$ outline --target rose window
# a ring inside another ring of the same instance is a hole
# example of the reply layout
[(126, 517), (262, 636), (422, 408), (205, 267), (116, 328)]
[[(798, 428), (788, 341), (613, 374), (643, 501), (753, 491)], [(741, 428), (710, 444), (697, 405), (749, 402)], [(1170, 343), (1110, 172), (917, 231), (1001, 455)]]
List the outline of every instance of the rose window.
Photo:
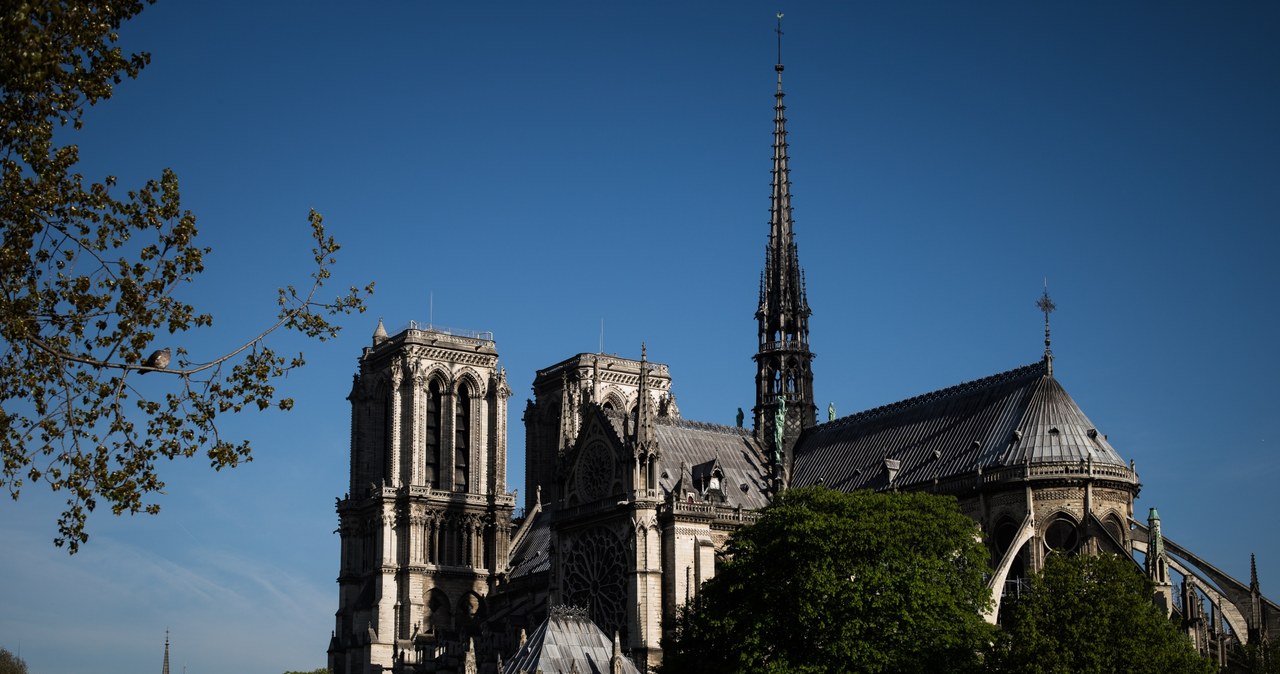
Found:
[(589, 502), (597, 500), (607, 495), (613, 481), (614, 467), (613, 455), (603, 443), (596, 442), (589, 445), (584, 449), (582, 456), (578, 463), (576, 474), (576, 487), (582, 502)]
[(626, 565), (622, 542), (615, 536), (602, 527), (595, 527), (578, 536), (564, 558), (564, 584), (566, 604), (587, 608), (590, 618), (607, 634), (612, 634), (615, 630), (626, 636), (624, 607), (627, 594), (625, 585)]

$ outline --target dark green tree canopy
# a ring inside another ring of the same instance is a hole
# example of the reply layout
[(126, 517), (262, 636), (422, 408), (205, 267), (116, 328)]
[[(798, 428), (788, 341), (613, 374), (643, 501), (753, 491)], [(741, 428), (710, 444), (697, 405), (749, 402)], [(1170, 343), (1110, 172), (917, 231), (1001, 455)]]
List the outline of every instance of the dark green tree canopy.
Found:
[(845, 493), (818, 486), (785, 492), (763, 511), (759, 521), (734, 533), (727, 546), (725, 562), (678, 617), (670, 638), (665, 639), (663, 672), (877, 672), (972, 671), (980, 666), (978, 655), (991, 638), (992, 628), (980, 617), (991, 601), (984, 582), (989, 554), (978, 539), (974, 523), (960, 512), (953, 498), (917, 493)]
[(1270, 641), (1261, 641), (1255, 640), (1245, 645), (1238, 645), (1230, 650), (1228, 666), (1225, 670), (1228, 674), (1280, 674), (1280, 640)]
[[(149, 497), (163, 488), (156, 461), (205, 453), (215, 470), (251, 460), (251, 444), (220, 436), (216, 417), (246, 409), (291, 408), (292, 400), (277, 395), (274, 384), (285, 373), (304, 364), (302, 355), (284, 356), (271, 349), (266, 338), (283, 327), (323, 341), (339, 331), (331, 316), (364, 309), (361, 292), (355, 288), (329, 301), (319, 297), (339, 247), (314, 211), (310, 214), (314, 268), (306, 285), (279, 290), (277, 321), (213, 354), (189, 354), (177, 335), (213, 324), (212, 314), (180, 300), (180, 288), (201, 274), (208, 249), (197, 245), (196, 217), (181, 208), (177, 177), (170, 171), (122, 195), (113, 176), (90, 182), (74, 171), (80, 156), (76, 144), (63, 144), (81, 127), (86, 108), (109, 98), (118, 83), (137, 76), (150, 59), (146, 53), (125, 54), (117, 45), (119, 27), (143, 9), (142, 1), (31, 0), (7, 4), (0, 14), (0, 358), (0, 484), (15, 500), (29, 482), (67, 493), (67, 507), (59, 519), (56, 543), (75, 551), (86, 539), (86, 515), (103, 503), (115, 514), (159, 511)], [(137, 376), (152, 372), (146, 392), (137, 387)], [(154, 379), (167, 382), (157, 394)]]
[(4, 648), (0, 648), (0, 674), (28, 674), (28, 669), (26, 662), (21, 658)]
[(1197, 654), (1187, 636), (1153, 602), (1153, 586), (1132, 561), (1112, 555), (1090, 556), (1069, 556), (1049, 555), (1042, 573), (1031, 576), (1031, 590), (1018, 598), (1007, 598), (1003, 616), (1003, 629), (989, 660), (993, 671), (1034, 674), (1100, 674), (1118, 672), (1141, 674), (1210, 674), (1217, 667)]

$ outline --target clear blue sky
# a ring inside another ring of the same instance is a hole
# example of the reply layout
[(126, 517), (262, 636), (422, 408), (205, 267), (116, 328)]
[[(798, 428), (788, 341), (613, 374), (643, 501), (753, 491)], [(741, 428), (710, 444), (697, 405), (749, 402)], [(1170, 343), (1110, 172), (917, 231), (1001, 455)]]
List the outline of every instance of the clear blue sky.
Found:
[(200, 458), (164, 465), (168, 486), (158, 517), (92, 517), (89, 543), (73, 558), (51, 546), (60, 499), (34, 490), (0, 507), (0, 645), (20, 651), (36, 673), (159, 671), (165, 628), (173, 630), (173, 672), (269, 674), (322, 666), (337, 599), (338, 542), (333, 500), (346, 490), (350, 377), (380, 315), (393, 331), (413, 320), (494, 332), (511, 384), (510, 487), (524, 489), (521, 412), (535, 369), (597, 347), (603, 319), (606, 351), (634, 357), (645, 340), (650, 358), (669, 364), (685, 417), (727, 423), (753, 400), (754, 305), (766, 234), (775, 55), (774, 12), (786, 11), (784, 57), (798, 240), (811, 302), (817, 397), (847, 414), (1033, 362), (1041, 356), (1042, 320), (1034, 305), (1046, 276), (1059, 309), (1052, 322), (1057, 377), (1122, 455), (1135, 460), (1144, 484), (1138, 511), (1159, 507), (1167, 535), (1241, 578), (1255, 550), (1265, 592), (1280, 597), (1279, 491), (1277, 256), (1280, 180), (1280, 5), (1269, 3), (774, 3), (350, 3), (165, 2), (149, 8), (122, 32), (125, 49), (152, 51), (153, 64), (88, 115), (79, 141), (87, 177), (115, 173), (127, 187), (174, 167), (212, 255), (189, 297), (216, 314), (214, 330), (183, 342), (199, 358), (269, 322), (276, 286), (306, 280), (308, 208), (317, 208), (342, 244), (335, 286), (378, 282), (369, 310), (332, 343), (305, 346), (310, 366), (283, 383), (298, 409), (225, 420), (223, 431), (255, 441), (255, 462), (216, 474)]

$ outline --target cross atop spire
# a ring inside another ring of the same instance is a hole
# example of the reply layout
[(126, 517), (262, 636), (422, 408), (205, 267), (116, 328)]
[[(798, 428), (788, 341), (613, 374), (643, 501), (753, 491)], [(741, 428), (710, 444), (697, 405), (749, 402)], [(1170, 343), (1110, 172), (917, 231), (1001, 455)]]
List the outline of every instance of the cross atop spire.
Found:
[(781, 11), (776, 14), (777, 22), (777, 26), (775, 29), (777, 36), (777, 51), (778, 53), (776, 65), (776, 69), (779, 73), (782, 72), (783, 68), (781, 56), (781, 41), (783, 33), (781, 29), (781, 22), (784, 15)]
[(1050, 315), (1057, 307), (1051, 299), (1047, 289), (1047, 279), (1046, 277), (1044, 290), (1040, 299), (1036, 302), (1036, 306), (1044, 313), (1045, 325), (1045, 333), (1044, 346), (1045, 344), (1044, 358), (1050, 375), (1052, 375), (1052, 365), (1053, 357), (1051, 349), (1050, 328)]

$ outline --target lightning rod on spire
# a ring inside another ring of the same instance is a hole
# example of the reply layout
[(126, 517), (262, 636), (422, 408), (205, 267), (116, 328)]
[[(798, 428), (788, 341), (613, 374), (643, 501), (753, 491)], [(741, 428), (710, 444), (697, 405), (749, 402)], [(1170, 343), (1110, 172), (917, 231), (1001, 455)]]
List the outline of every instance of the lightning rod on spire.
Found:
[(781, 54), (781, 41), (783, 33), (781, 29), (781, 22), (784, 15), (782, 12), (776, 12), (777, 24), (775, 31), (777, 35), (777, 63), (780, 67), (782, 63)]

